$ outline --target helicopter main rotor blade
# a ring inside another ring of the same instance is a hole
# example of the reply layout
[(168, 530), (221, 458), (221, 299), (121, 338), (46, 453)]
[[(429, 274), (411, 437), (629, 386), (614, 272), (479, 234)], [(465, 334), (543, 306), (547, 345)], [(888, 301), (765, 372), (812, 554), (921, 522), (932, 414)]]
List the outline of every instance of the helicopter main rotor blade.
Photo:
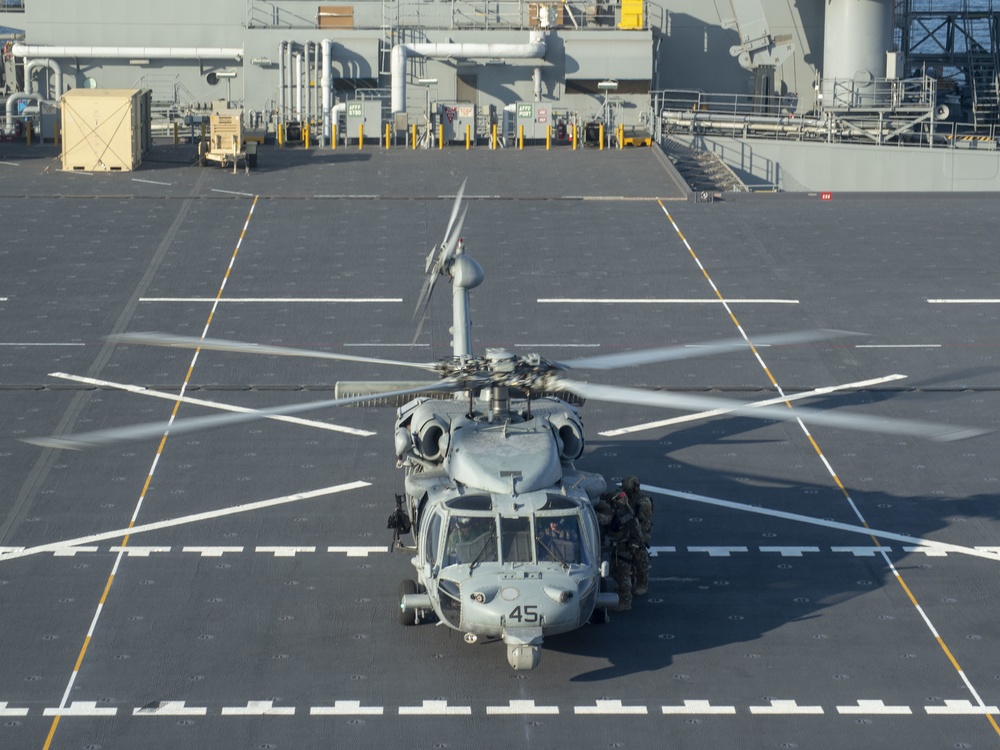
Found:
[(552, 381), (553, 388), (566, 390), (584, 398), (599, 401), (694, 411), (723, 409), (732, 414), (768, 420), (795, 422), (799, 420), (811, 424), (877, 433), (911, 435), (944, 442), (964, 439), (988, 434), (991, 430), (954, 425), (911, 420), (903, 420), (798, 407), (754, 405), (713, 397), (662, 391), (648, 391), (634, 388), (587, 383), (555, 377)]
[(640, 365), (687, 359), (745, 350), (751, 345), (787, 345), (819, 341), (858, 334), (852, 332), (822, 329), (822, 330), (791, 332), (756, 338), (749, 344), (744, 338), (735, 338), (703, 343), (640, 350), (581, 358), (558, 363), (557, 366), (569, 369), (587, 369), (608, 370)]
[(467, 177), (461, 185), (456, 195), (449, 221), (442, 240), (442, 247), (446, 244), (449, 238), (459, 211), (467, 182)]
[(462, 199), (467, 181), (467, 177), (458, 190), (446, 230), (439, 245), (432, 248), (425, 261), (425, 272), (428, 276), (421, 289), (413, 315), (414, 321), (426, 310), (438, 278), (445, 270), (454, 252), (460, 237), (467, 209), (459, 215)]
[[(56, 436), (26, 439), (22, 442), (48, 448), (77, 450), (161, 437), (166, 434), (175, 435), (250, 422), (277, 415), (284, 416), (333, 407), (344, 406), (371, 399), (370, 393), (348, 397), (268, 408), (245, 413), (203, 416), (165, 422), (151, 423), (95, 431), (60, 437)], [(446, 379), (434, 384), (385, 392), (380, 395), (384, 398), (432, 392), (456, 392), (462, 390), (461, 384), (451, 379)]]
[(147, 345), (188, 349), (200, 349), (218, 351), (322, 359), (400, 366), (432, 371), (437, 371), (437, 365), (433, 363), (417, 363), (337, 353), (249, 343), (218, 339), (203, 338), (156, 333), (127, 333), (107, 337), (107, 341), (114, 343)]

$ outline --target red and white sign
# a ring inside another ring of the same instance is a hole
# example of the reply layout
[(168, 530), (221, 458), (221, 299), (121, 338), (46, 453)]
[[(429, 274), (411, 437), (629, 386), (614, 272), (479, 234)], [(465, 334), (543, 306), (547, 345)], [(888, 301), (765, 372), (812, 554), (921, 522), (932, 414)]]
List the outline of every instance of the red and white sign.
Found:
[(832, 196), (833, 197), (831, 192), (823, 192), (821, 193), (820, 194), (820, 200), (823, 201), (828, 201), (832, 200)]

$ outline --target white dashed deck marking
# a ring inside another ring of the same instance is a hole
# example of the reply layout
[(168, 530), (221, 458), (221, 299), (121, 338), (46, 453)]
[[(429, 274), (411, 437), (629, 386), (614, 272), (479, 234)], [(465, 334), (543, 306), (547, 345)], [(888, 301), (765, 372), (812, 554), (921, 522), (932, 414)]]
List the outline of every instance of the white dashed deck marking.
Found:
[(184, 701), (163, 701), (155, 705), (150, 705), (134, 708), (132, 712), (132, 716), (203, 716), (207, 715), (207, 707), (187, 707)]
[(487, 715), (554, 715), (559, 713), (559, 706), (536, 706), (535, 700), (521, 700), (511, 699), (508, 706), (487, 706)]
[(646, 706), (624, 706), (622, 700), (616, 700), (598, 699), (595, 706), (574, 706), (574, 713), (582, 715), (646, 715), (648, 711)]
[(805, 547), (783, 546), (762, 546), (759, 548), (762, 553), (772, 553), (777, 552), (783, 557), (802, 557), (804, 552), (811, 552), (818, 553), (821, 548), (811, 546)]
[(163, 553), (171, 551), (171, 547), (149, 546), (111, 546), (108, 551), (115, 553), (123, 552), (130, 557), (149, 557), (151, 553)]
[(843, 552), (850, 553), (857, 557), (873, 557), (884, 552), (891, 552), (892, 547), (858, 546), (832, 546), (831, 551), (837, 553)]
[(749, 706), (750, 713), (756, 715), (820, 715), (825, 713), (821, 706), (798, 706), (795, 700), (772, 699), (769, 706)]
[(72, 557), (79, 553), (94, 553), (98, 552), (100, 548), (96, 546), (69, 546), (53, 550), (53, 557)]
[(471, 707), (467, 706), (448, 706), (448, 700), (424, 700), (421, 706), (400, 706), (398, 710), (399, 715), (432, 716), (467, 716), (471, 715)]
[(712, 706), (709, 700), (685, 700), (683, 706), (661, 706), (662, 713), (667, 715), (682, 714), (711, 715), (734, 715), (736, 712), (735, 706)]
[(107, 707), (97, 708), (96, 701), (74, 701), (67, 707), (60, 708), (56, 707), (44, 709), (43, 715), (52, 717), (59, 716), (116, 716), (118, 709), (115, 707)]
[(924, 706), (925, 710), (928, 715), (983, 715), (1000, 713), (1000, 709), (996, 706), (974, 705), (968, 700), (964, 699), (958, 700), (946, 700), (944, 706)]
[(181, 550), (186, 553), (197, 553), (204, 557), (220, 557), (226, 553), (242, 553), (245, 547), (239, 546), (206, 546), (202, 547), (196, 546), (185, 546)]
[(367, 707), (362, 707), (359, 701), (340, 700), (335, 702), (333, 706), (315, 706), (310, 708), (310, 715), (326, 716), (331, 715), (339, 716), (360, 715), (383, 715), (384, 711), (383, 707), (379, 706)]
[(912, 712), (909, 706), (888, 706), (881, 700), (871, 700), (859, 699), (856, 706), (836, 706), (838, 713), (848, 715), (911, 715)]
[(947, 557), (949, 552), (938, 548), (920, 545), (921, 546), (904, 546), (903, 549), (906, 552), (918, 552), (927, 556), (940, 557)]
[(25, 708), (8, 708), (8, 702), (0, 702), (0, 717), (7, 716), (13, 717), (14, 716), (27, 716), (29, 709)]
[(274, 707), (273, 701), (249, 701), (246, 707), (223, 707), (220, 713), (224, 716), (269, 716), (282, 715), (289, 716), (295, 714), (295, 707)]
[(649, 548), (649, 553), (650, 557), (657, 557), (661, 553), (674, 553), (677, 551), (675, 546), (653, 546)]
[(317, 547), (301, 546), (258, 546), (254, 550), (259, 553), (271, 553), (276, 557), (293, 557), (299, 553), (314, 553)]
[(693, 546), (687, 548), (688, 552), (695, 553), (708, 553), (710, 557), (730, 557), (731, 553), (748, 552), (748, 548), (744, 546), (734, 546), (730, 547), (724, 546)]
[(383, 553), (387, 551), (387, 547), (358, 547), (336, 546), (331, 546), (327, 548), (327, 552), (332, 553), (346, 553), (346, 557), (368, 557), (369, 554), (378, 553)]

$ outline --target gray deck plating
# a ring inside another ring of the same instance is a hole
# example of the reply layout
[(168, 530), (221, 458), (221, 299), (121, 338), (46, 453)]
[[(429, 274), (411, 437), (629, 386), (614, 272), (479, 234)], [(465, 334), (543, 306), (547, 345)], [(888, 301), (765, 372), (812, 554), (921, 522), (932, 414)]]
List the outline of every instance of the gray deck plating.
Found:
[[(582, 464), (613, 477), (634, 471), (650, 486), (818, 518), (819, 526), (657, 494), (653, 586), (632, 612), (548, 642), (538, 671), (512, 674), (498, 646), (469, 646), (441, 627), (400, 628), (395, 621), (395, 584), (409, 569), (405, 557), (384, 553), (385, 521), (401, 480), (393, 466), (389, 411), (361, 409), (300, 416), (378, 434), (366, 437), (274, 421), (82, 453), (43, 451), (16, 438), (167, 418), (173, 403), (116, 389), (112, 383), (148, 386), (198, 398), (255, 408), (325, 396), (335, 379), (402, 377), (395, 370), (204, 352), (191, 368), (192, 352), (106, 345), (109, 332), (155, 330), (342, 350), (405, 359), (431, 359), (448, 353), (448, 294), (434, 300), (434, 318), (413, 350), (411, 314), (424, 255), (443, 230), (451, 193), (469, 176), (465, 240), (488, 274), (473, 300), (476, 347), (503, 345), (563, 358), (598, 352), (734, 337), (737, 326), (706, 280), (708, 274), (749, 336), (821, 326), (869, 334), (818, 344), (750, 352), (608, 374), (595, 380), (657, 387), (725, 389), (751, 401), (774, 395), (768, 374), (789, 391), (905, 373), (906, 379), (820, 400), (831, 407), (992, 427), (998, 414), (996, 238), (1000, 229), (996, 198), (753, 199), (707, 205), (663, 201), (684, 195), (650, 152), (262, 152), (261, 170), (248, 176), (188, 167), (189, 153), (160, 148), (138, 173), (103, 176), (60, 173), (51, 150), (7, 150), (0, 196), (5, 231), (0, 282), (0, 545), (14, 552), (1, 559), (0, 746), (24, 748), (304, 747), (341, 741), (366, 746), (465, 747), (474, 732), (504, 744), (646, 747), (661, 737), (680, 747), (995, 746), (999, 691), (996, 560), (885, 541), (821, 525), (833, 520), (971, 548), (999, 547), (997, 434), (953, 444), (812, 429), (815, 447), (800, 427), (727, 418), (608, 436), (599, 433), (676, 415), (594, 403), (583, 407), (591, 442)], [(104, 535), (130, 525), (176, 520), (128, 539)], [(362, 483), (297, 501), (291, 494)], [(227, 510), (272, 498), (281, 502), (238, 513)], [(99, 388), (51, 372), (108, 381)], [(206, 408), (183, 404), (182, 417)]]

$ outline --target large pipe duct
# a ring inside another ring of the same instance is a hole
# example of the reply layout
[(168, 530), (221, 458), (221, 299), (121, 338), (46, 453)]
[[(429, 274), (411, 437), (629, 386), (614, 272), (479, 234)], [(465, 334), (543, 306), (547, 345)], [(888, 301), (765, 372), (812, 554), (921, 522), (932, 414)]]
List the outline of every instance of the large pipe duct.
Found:
[(295, 67), (295, 88), (296, 92), (295, 101), (295, 112), (294, 110), (295, 119), (301, 121), (302, 119), (303, 94), (302, 81), (302, 67), (303, 57), (302, 52), (297, 51), (294, 53)]
[(322, 57), (322, 75), (321, 79), (323, 135), (325, 143), (329, 141), (332, 132), (331, 109), (333, 82), (332, 77), (332, 39), (325, 39), (321, 41)]
[(286, 41), (280, 41), (278, 47), (279, 73), (279, 101), (278, 118), (281, 123), (285, 122), (286, 100), (286, 79), (285, 58), (287, 47), (290, 43)]
[(41, 102), (41, 97), (36, 93), (16, 92), (8, 97), (6, 104), (6, 113), (7, 133), (11, 134), (15, 133), (15, 110), (18, 102), (24, 100)]
[[(59, 100), (63, 92), (63, 76), (60, 64), (54, 60), (46, 58), (33, 59), (25, 63), (24, 73), (26, 88), (33, 92), (37, 92), (43, 95), (43, 98), (47, 98), (55, 101)], [(48, 68), (54, 73), (53, 90), (51, 97), (45, 97), (44, 95), (35, 84), (31, 77), (34, 69)]]
[(406, 111), (406, 62), (408, 55), (436, 58), (498, 59), (503, 58), (528, 59), (543, 59), (546, 52), (546, 44), (540, 32), (531, 32), (528, 44), (496, 43), (416, 43), (395, 45), (392, 49), (390, 66), (391, 80), (391, 109), (393, 114)]
[(243, 60), (243, 48), (201, 47), (104, 47), (33, 45), (16, 43), (12, 51), (15, 56), (34, 58), (38, 57), (61, 58), (65, 57), (133, 59), (228, 59)]

